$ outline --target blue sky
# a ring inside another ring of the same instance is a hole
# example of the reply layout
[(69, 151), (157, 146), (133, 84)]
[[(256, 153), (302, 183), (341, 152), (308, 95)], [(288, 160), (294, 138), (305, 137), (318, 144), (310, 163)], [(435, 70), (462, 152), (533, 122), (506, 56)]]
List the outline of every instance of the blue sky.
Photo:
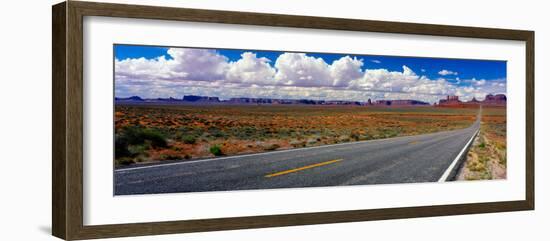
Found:
[[(412, 97), (431, 101), (447, 94), (457, 94), (463, 99), (475, 97), (480, 98), (487, 94), (506, 93), (506, 61), (432, 58), (322, 53), (290, 53), (283, 51), (238, 50), (220, 49), (176, 48), (129, 45), (114, 45), (115, 67), (115, 89), (117, 95), (145, 95), (151, 97), (152, 93), (140, 91), (138, 87), (151, 83), (149, 87), (179, 89), (186, 94), (195, 91), (201, 94), (221, 94), (214, 89), (221, 86), (235, 91), (224, 97), (228, 98), (254, 90), (257, 95), (273, 95), (257, 97), (277, 97), (300, 98), (300, 92), (306, 95), (301, 97), (332, 98), (349, 96), (344, 93), (363, 92), (352, 96), (361, 99), (371, 97), (377, 99), (392, 97), (402, 99)], [(182, 94), (169, 89), (165, 90), (158, 89), (154, 91), (158, 95), (174, 95), (178, 96)], [(304, 90), (291, 94), (273, 90), (276, 86), (280, 89), (301, 88)], [(316, 89), (327, 92), (323, 95), (311, 95)], [(391, 93), (381, 96), (380, 91)], [(340, 95), (334, 94), (340, 90)], [(145, 61), (139, 62), (140, 57)]]

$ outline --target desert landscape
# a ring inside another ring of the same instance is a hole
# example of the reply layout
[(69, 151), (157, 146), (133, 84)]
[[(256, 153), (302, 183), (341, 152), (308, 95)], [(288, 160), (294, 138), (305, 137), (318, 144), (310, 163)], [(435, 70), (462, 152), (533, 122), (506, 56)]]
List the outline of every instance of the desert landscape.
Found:
[[(171, 100), (157, 101), (152, 102), (138, 101), (121, 101), (116, 106), (115, 118), (116, 166), (178, 160), (189, 160), (291, 149), (360, 141), (424, 134), (466, 128), (475, 120), (479, 104), (474, 106), (465, 102), (455, 105), (446, 100), (439, 106), (382, 106), (373, 104), (369, 106), (355, 105), (308, 105), (304, 104), (284, 105), (262, 104), (222, 104), (210, 101), (197, 103)], [(506, 109), (501, 105), (487, 102), (488, 106), (482, 110), (480, 131), (468, 153), (466, 162), (462, 166), (457, 176), (457, 180), (501, 179), (506, 178)]]
[(295, 105), (289, 106), (257, 105), (178, 105), (122, 104), (116, 106), (115, 121), (117, 155), (115, 161), (117, 165), (126, 165), (134, 163), (169, 160), (192, 159), (280, 150), (323, 145), (421, 134), (465, 128), (474, 121), (477, 109), (465, 108), (405, 107), (398, 108), (347, 106), (313, 106)]
[(507, 179), (506, 117), (506, 61), (363, 55), (330, 53), (307, 53), (263, 50), (219, 49), (126, 45), (115, 45), (114, 64), (114, 165), (115, 195), (311, 187)]

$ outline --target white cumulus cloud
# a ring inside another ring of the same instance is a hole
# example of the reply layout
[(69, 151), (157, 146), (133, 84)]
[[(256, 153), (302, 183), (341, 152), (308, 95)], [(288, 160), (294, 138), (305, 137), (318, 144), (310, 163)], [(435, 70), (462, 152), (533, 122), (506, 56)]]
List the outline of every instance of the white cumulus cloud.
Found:
[(440, 71), (439, 70), (438, 74), (443, 76), (450, 75), (458, 75), (458, 72), (451, 71), (449, 70), (444, 69)]
[(225, 70), (227, 67), (227, 57), (219, 54), (216, 51), (208, 49), (175, 48), (169, 48), (168, 53), (173, 59), (172, 63), (173, 65), (173, 71), (186, 74), (185, 78), (193, 80), (217, 80), (223, 78)]
[(364, 75), (360, 78), (357, 79), (350, 82), (349, 88), (357, 90), (363, 90), (396, 92), (402, 92), (406, 91), (406, 88), (413, 86), (422, 78), (416, 75), (410, 68), (406, 66), (402, 66), (403, 70), (402, 72), (396, 71), (390, 71), (386, 69), (368, 69), (364, 71)]
[(228, 69), (226, 73), (226, 81), (230, 82), (239, 83), (254, 84), (273, 85), (277, 84), (274, 81), (274, 77), (276, 70), (269, 65), (270, 60), (264, 57), (260, 58), (257, 57), (256, 54), (250, 52), (246, 52), (241, 55), (241, 59), (235, 62), (231, 62)]
[(348, 86), (349, 82), (355, 79), (360, 78), (363, 74), (361, 67), (363, 66), (363, 62), (356, 58), (352, 58), (348, 56), (343, 57), (334, 61), (329, 68), (333, 83), (334, 86)]
[(118, 79), (132, 79), (163, 80), (188, 80), (209, 81), (222, 79), (228, 66), (227, 57), (217, 54), (214, 50), (185, 48), (170, 48), (167, 52), (172, 59), (167, 59), (163, 56), (152, 59), (147, 59), (143, 58), (133, 59), (115, 60), (115, 71)]
[[(365, 101), (369, 99), (414, 99), (433, 103), (447, 95), (458, 95), (461, 100), (482, 99), (488, 94), (506, 93), (506, 79), (493, 80), (461, 79), (457, 76), (449, 81), (443, 78), (431, 79), (417, 73), (404, 64), (401, 71), (394, 71), (382, 68), (376, 69), (363, 69), (364, 61), (355, 57), (344, 56), (329, 64), (322, 59), (302, 53), (283, 53), (273, 61), (264, 57), (258, 57), (254, 52), (243, 52), (238, 60), (232, 61), (215, 50), (186, 48), (172, 48), (167, 51), (170, 58), (162, 56), (150, 59), (142, 58), (115, 59), (115, 94), (120, 97), (138, 95), (146, 98), (167, 97), (179, 97), (188, 94), (215, 96), (222, 98), (242, 97), (289, 98), (303, 98), (333, 100), (344, 100)], [(446, 69), (439, 71), (440, 75), (458, 75), (458, 73)], [(424, 68), (419, 71), (425, 72)]]
[(275, 68), (277, 68), (277, 73), (274, 78), (279, 82), (285, 85), (300, 86), (330, 86), (332, 83), (329, 66), (322, 58), (317, 58), (308, 56), (304, 53), (284, 53), (278, 57), (275, 63)]

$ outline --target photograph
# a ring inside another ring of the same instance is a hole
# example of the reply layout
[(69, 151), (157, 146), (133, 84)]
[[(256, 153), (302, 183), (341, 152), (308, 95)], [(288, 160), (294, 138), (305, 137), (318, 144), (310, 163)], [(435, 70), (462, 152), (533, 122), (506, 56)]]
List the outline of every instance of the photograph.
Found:
[(178, 47), (114, 44), (114, 195), (192, 192), (382, 184), (416, 183), (449, 181), (506, 179), (506, 61), (331, 53), (321, 53), (263, 50)]

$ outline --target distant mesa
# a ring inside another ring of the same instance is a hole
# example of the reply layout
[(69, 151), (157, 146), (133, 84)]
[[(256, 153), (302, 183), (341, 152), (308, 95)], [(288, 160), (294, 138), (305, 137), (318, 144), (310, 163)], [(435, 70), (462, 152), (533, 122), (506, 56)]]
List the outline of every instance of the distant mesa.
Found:
[(219, 98), (218, 97), (214, 97), (202, 96), (188, 95), (190, 96), (185, 96), (181, 99), (184, 101), (193, 102), (220, 102)]
[(504, 94), (500, 94), (494, 95), (488, 94), (483, 102), (484, 105), (492, 104), (493, 105), (506, 105), (507, 98), (506, 97)]
[(115, 101), (143, 101), (145, 100), (138, 96), (130, 96), (132, 97), (122, 98), (115, 97)]
[[(190, 95), (186, 95), (180, 99), (171, 97), (165, 98), (144, 99), (138, 96), (133, 96), (125, 98), (115, 98), (115, 102), (120, 103), (153, 103), (175, 104), (182, 103), (205, 104), (248, 104), (259, 105), (263, 104), (268, 105), (329, 105), (368, 106), (391, 107), (424, 106), (430, 106), (430, 103), (417, 100), (377, 100), (373, 101), (369, 98), (367, 102), (353, 101), (331, 100), (290, 99), (256, 98), (241, 97), (237, 98), (231, 98), (227, 100), (221, 100), (217, 97)], [(444, 107), (456, 107), (461, 108), (472, 107), (476, 107), (480, 105), (499, 106), (506, 106), (506, 96), (501, 93), (496, 95), (487, 95), (484, 101), (480, 101), (474, 98), (467, 102), (460, 101), (458, 96), (448, 96), (444, 99), (440, 100), (439, 103), (434, 103), (435, 106)]]
[(167, 98), (158, 98), (155, 100), (160, 101), (165, 101), (169, 102), (176, 101), (181, 101), (181, 99), (178, 99), (171, 97)]
[(416, 100), (378, 100), (372, 105), (385, 106), (422, 106), (429, 105), (429, 103)]
[(232, 98), (227, 101), (228, 103), (243, 104), (272, 104), (277, 105), (277, 104), (312, 105), (362, 105), (362, 102), (350, 101), (329, 101), (321, 100), (299, 99), (282, 99), (260, 98), (250, 98), (243, 97), (239, 98)]
[(477, 100), (475, 97), (471, 99), (473, 100), (462, 102), (464, 101), (460, 101), (458, 96), (447, 96), (446, 99), (441, 99), (437, 105), (437, 106), (442, 107), (454, 107), (463, 108), (472, 107), (476, 107), (480, 105), (486, 106), (505, 107), (507, 99), (505, 94), (498, 94), (494, 95), (490, 94), (486, 95), (485, 99), (482, 101)]

